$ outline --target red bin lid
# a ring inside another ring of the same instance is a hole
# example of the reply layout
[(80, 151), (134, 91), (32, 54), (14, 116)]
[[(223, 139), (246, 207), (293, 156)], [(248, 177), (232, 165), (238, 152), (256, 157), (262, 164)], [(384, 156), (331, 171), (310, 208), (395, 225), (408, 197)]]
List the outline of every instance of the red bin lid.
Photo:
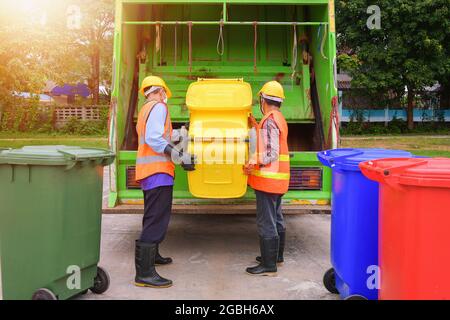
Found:
[(362, 172), (367, 178), (383, 183), (396, 183), (405, 185), (409, 185), (429, 187), (439, 187), (450, 188), (450, 158), (413, 158), (403, 159), (395, 158), (393, 159), (385, 159), (369, 161), (360, 164), (360, 168)]

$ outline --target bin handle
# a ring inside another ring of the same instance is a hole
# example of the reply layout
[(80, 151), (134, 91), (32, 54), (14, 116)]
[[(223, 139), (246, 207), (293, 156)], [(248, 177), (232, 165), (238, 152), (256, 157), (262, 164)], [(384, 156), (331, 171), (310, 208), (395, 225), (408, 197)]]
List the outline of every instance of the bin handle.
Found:
[[(374, 164), (379, 160), (371, 160), (373, 161), (368, 161), (360, 164), (360, 168), (363, 172), (368, 178), (381, 183), (385, 183), (394, 188), (399, 189), (403, 189), (399, 185), (392, 180), (392, 174), (399, 172), (402, 170), (418, 166), (424, 164), (428, 162), (428, 160), (424, 160), (413, 163), (403, 164), (405, 165), (394, 166), (386, 168), (374, 168)], [(395, 158), (391, 160), (398, 159), (405, 159), (403, 158)]]
[[(57, 151), (62, 154), (67, 158), (72, 161), (73, 161), (73, 163), (68, 165), (66, 169), (69, 170), (73, 168), (76, 164), (77, 161), (83, 161), (96, 160), (101, 158), (105, 159), (114, 157), (115, 155), (114, 153), (109, 150), (96, 148), (84, 148), (84, 150), (91, 150), (108, 152), (108, 154), (102, 156), (102, 157), (90, 155), (83, 156), (79, 156), (74, 154), (67, 151), (62, 150), (58, 149)], [(105, 165), (109, 165), (111, 163), (109, 163)]]
[(90, 155), (88, 154), (84, 156), (81, 156), (71, 153), (70, 152), (58, 149), (57, 151), (59, 152), (70, 159), (71, 160), (77, 161), (86, 160), (97, 159), (102, 158), (106, 158), (110, 157), (115, 156), (115, 154), (109, 150), (92, 148), (84, 148), (82, 149), (87, 150), (104, 151), (110, 153), (101, 157)]
[[(424, 164), (428, 162), (428, 160), (424, 160), (412, 163), (404, 164), (405, 165), (394, 166), (386, 168), (374, 168), (373, 166), (377, 160), (371, 160), (373, 161), (368, 161), (360, 165), (361, 167), (372, 171), (382, 175), (383, 176), (387, 177), (402, 170), (418, 166), (422, 164)], [(387, 159), (382, 159), (385, 160)]]
[(244, 78), (236, 78), (220, 79), (203, 78), (198, 78), (198, 81), (206, 82), (223, 81), (231, 81), (244, 82)]
[(420, 161), (403, 165), (390, 167), (390, 168), (385, 169), (381, 170), (383, 171), (383, 175), (388, 176), (394, 173), (396, 173), (402, 170), (418, 166), (422, 164), (424, 164), (428, 162), (428, 160), (424, 160)]

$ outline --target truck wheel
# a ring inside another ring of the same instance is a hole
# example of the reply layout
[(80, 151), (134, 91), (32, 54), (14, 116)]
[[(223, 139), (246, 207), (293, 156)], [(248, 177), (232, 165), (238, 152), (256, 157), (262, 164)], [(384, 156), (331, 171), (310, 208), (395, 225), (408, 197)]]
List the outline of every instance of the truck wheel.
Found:
[(351, 295), (347, 297), (343, 300), (347, 301), (356, 300), (364, 301), (365, 299), (365, 301), (369, 300), (365, 297), (360, 295)]
[(335, 294), (339, 294), (339, 292), (336, 287), (335, 272), (336, 271), (332, 268), (325, 273), (325, 274), (323, 278), (323, 283), (325, 287), (330, 293)]
[(39, 289), (33, 294), (32, 299), (37, 301), (40, 300), (50, 300), (48, 301), (55, 300), (53, 301), (58, 300), (58, 299), (54, 293), (48, 289), (44, 288), (40, 288), (42, 289)]
[(94, 280), (94, 286), (89, 290), (95, 294), (102, 294), (107, 291), (110, 285), (110, 279), (109, 275), (103, 268), (99, 267), (97, 269), (97, 275), (95, 279)]

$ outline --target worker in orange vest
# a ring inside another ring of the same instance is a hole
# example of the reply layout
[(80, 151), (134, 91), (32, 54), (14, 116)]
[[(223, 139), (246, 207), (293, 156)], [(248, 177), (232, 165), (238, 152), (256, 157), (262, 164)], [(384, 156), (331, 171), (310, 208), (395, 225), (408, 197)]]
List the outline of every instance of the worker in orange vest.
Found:
[(281, 207), (283, 195), (288, 192), (290, 180), (290, 157), (288, 147), (288, 125), (280, 110), (281, 106), (285, 99), (284, 89), (281, 84), (276, 81), (271, 81), (265, 85), (259, 93), (261, 111), (264, 119), (258, 124), (253, 116), (250, 116), (250, 124), (257, 130), (257, 142), (256, 153), (250, 157), (250, 161), (244, 166), (244, 171), (249, 177), (249, 185), (255, 190), (257, 203), (257, 222), (260, 241), (261, 256), (256, 258), (259, 263), (256, 267), (247, 268), (247, 273), (251, 275), (266, 276), (275, 276), (277, 272), (277, 263), (283, 263), (286, 234), (286, 229)]
[(172, 281), (161, 277), (156, 270), (155, 265), (166, 265), (172, 263), (172, 258), (163, 258), (159, 252), (159, 244), (164, 240), (171, 216), (175, 170), (175, 164), (179, 164), (187, 171), (195, 170), (192, 156), (183, 150), (179, 150), (173, 145), (174, 137), (170, 115), (166, 101), (171, 98), (172, 93), (162, 78), (151, 76), (144, 79), (140, 92), (148, 99), (138, 115), (137, 129), (139, 144), (136, 165), (136, 179), (141, 185), (144, 195), (144, 209), (143, 228), (140, 239), (136, 241), (135, 260), (136, 272), (135, 285), (141, 287), (164, 288), (172, 286)]

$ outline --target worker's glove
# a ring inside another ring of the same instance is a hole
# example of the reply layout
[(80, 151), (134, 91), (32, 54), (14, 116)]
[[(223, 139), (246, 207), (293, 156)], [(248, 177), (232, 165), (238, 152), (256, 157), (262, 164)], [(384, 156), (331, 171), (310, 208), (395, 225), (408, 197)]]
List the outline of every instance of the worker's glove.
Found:
[(188, 153), (185, 153), (176, 149), (175, 147), (169, 144), (165, 149), (164, 152), (166, 155), (170, 156), (173, 162), (182, 166), (185, 171), (194, 171), (195, 169), (195, 157)]
[(175, 144), (180, 142), (181, 138), (181, 129), (177, 129), (172, 131), (171, 142)]
[(188, 131), (184, 125), (181, 129), (177, 129), (172, 131), (171, 142), (173, 144), (177, 144), (182, 143), (183, 148), (186, 147), (189, 140), (189, 135)]
[(256, 128), (258, 125), (258, 123), (254, 116), (251, 114), (250, 113), (248, 120), (248, 124), (250, 128)]

